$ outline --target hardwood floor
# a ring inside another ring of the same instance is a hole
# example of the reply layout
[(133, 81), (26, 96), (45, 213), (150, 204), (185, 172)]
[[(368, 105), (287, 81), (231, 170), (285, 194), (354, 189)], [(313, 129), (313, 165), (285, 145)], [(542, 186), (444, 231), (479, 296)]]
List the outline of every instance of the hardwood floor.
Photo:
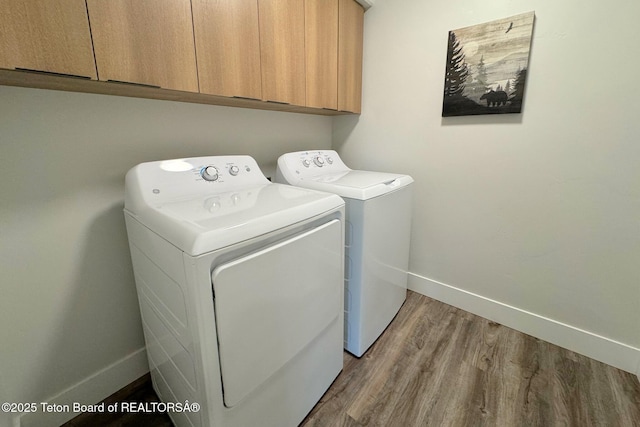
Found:
[(306, 427), (327, 426), (600, 426), (640, 426), (640, 383), (633, 375), (410, 291), (407, 300), (392, 324), (360, 360), (345, 353), (345, 365), (341, 374), (302, 424)]
[[(166, 413), (140, 413), (128, 412), (110, 413), (106, 411), (101, 413), (87, 413), (81, 414), (62, 426), (63, 427), (172, 427), (173, 425), (169, 417)], [(152, 387), (150, 374), (146, 374), (123, 389), (115, 393), (104, 401), (106, 405), (118, 402), (134, 402), (138, 403), (151, 402), (158, 402), (159, 400)]]
[[(640, 384), (636, 376), (410, 291), (407, 300), (392, 324), (362, 358), (358, 359), (344, 352), (344, 369), (321, 400), (301, 424), (305, 427), (376, 426), (408, 427), (415, 426), (567, 426), (640, 427)], [(87, 426), (164, 425), (168, 424), (149, 424), (149, 415), (137, 415), (136, 418), (101, 420), (90, 417), (69, 426)], [(145, 393), (155, 396), (148, 382)]]

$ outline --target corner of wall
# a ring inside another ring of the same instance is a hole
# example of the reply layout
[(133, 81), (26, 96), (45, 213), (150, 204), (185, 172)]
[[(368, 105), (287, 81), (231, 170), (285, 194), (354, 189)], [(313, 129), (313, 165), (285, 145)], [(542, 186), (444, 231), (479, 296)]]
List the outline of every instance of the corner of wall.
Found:
[(25, 413), (14, 418), (12, 427), (26, 427), (48, 425), (61, 425), (80, 414), (73, 412), (73, 404), (96, 404), (117, 391), (149, 372), (146, 349), (143, 347), (100, 371), (88, 377), (58, 394), (45, 400), (45, 402), (64, 410), (57, 412), (43, 412), (39, 406), (37, 412)]
[(444, 283), (439, 282), (413, 273), (409, 273), (408, 289), (485, 318), (499, 323), (519, 331), (581, 354), (630, 373), (636, 373), (640, 381), (640, 349), (632, 347), (609, 338), (602, 336), (499, 302)]

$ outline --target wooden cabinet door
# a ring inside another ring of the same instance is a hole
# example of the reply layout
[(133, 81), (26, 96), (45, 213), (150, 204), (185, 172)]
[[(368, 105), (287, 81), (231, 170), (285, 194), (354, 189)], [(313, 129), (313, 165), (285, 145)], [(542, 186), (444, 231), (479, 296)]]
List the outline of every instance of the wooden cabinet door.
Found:
[(338, 110), (357, 113), (361, 113), (362, 77), (363, 39), (364, 10), (360, 4), (353, 0), (339, 0), (340, 7), (339, 12), (338, 85)]
[(87, 0), (89, 16), (93, 38), (99, 80), (110, 80), (143, 84), (184, 91), (197, 92), (198, 88), (191, 8), (190, 0)]
[(310, 107), (323, 108), (337, 110), (338, 106), (337, 96), (338, 92), (338, 0), (305, 0), (305, 33), (306, 55), (306, 105)]
[(258, 0), (192, 0), (194, 29), (200, 92), (210, 94), (258, 99), (262, 99), (261, 80), (259, 27), (258, 16)]
[(42, 71), (88, 77), (97, 79), (85, 0), (68, 0), (62, 1), (40, 0), (0, 0), (0, 68), (12, 69), (16, 68)]
[(259, 8), (261, 57), (263, 100), (292, 104), (301, 106), (305, 106), (305, 54), (304, 1), (298, 0), (258, 0)]

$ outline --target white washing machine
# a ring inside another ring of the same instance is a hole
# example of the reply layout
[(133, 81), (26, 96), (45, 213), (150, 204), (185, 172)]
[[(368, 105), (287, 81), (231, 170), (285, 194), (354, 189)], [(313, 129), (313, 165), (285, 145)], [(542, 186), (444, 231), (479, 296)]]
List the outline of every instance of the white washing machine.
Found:
[(371, 346), (394, 318), (406, 298), (411, 222), (411, 186), (413, 179), (407, 175), (355, 170), (348, 168), (334, 150), (291, 152), (279, 157), (275, 181), (296, 186), (330, 192), (341, 196), (346, 203), (345, 314), (345, 349), (359, 357)]
[(342, 369), (343, 357), (343, 285), (344, 203), (339, 196), (268, 182), (251, 156), (221, 156), (183, 159), (139, 164), (126, 175), (125, 215), (153, 386), (164, 403), (199, 403), (199, 411), (168, 411), (176, 426), (246, 427), (251, 426), (297, 426), (318, 401)]

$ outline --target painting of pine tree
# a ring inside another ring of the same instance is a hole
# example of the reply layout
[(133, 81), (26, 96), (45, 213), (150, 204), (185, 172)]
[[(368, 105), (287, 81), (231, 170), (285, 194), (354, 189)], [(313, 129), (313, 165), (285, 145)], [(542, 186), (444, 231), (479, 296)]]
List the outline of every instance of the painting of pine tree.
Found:
[(444, 92), (442, 117), (454, 116), (490, 114), (521, 113), (522, 109), (534, 18), (534, 12), (527, 13), (482, 24), (455, 30), (449, 32), (445, 74)]

